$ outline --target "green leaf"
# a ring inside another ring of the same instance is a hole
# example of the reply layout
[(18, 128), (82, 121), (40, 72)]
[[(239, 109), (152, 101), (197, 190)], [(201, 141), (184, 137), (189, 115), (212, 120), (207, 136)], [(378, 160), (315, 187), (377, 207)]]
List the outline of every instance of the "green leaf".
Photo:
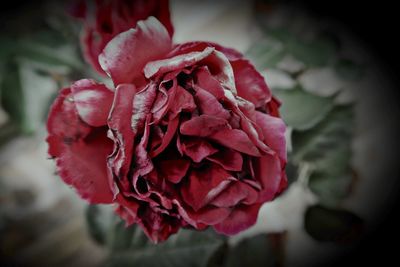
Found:
[(285, 52), (284, 45), (280, 42), (273, 40), (263, 40), (258, 43), (252, 46), (246, 54), (246, 55), (255, 65), (259, 70), (263, 70), (263, 69), (275, 67), (283, 58), (286, 53)]
[(353, 120), (353, 113), (352, 106), (335, 106), (325, 119), (313, 128), (307, 131), (299, 132), (294, 132), (292, 136), (292, 142), (294, 157), (294, 161), (298, 163), (303, 162), (310, 162), (313, 171), (309, 178), (309, 187), (318, 197), (320, 202), (329, 206), (335, 206), (344, 198), (348, 195), (352, 181), (352, 171), (350, 166), (351, 152), (351, 143)]
[(152, 244), (148, 241), (140, 247), (136, 245), (127, 250), (114, 251), (108, 260), (106, 266), (110, 267), (115, 266), (121, 267), (130, 266), (139, 267), (144, 266), (149, 267), (153, 266), (162, 267), (167, 267), (171, 266), (176, 267), (182, 266), (183, 267), (191, 266), (195, 267), (210, 266), (212, 263), (216, 254), (223, 249), (224, 241), (210, 232), (202, 232), (187, 230), (180, 230), (178, 234), (169, 238), (166, 242), (159, 244)]
[(230, 249), (226, 256), (225, 267), (240, 267), (244, 266), (261, 267), (271, 267), (280, 266), (280, 257), (282, 253), (282, 249), (278, 246), (272, 242), (271, 236), (267, 234), (261, 234), (256, 236), (245, 239)]
[(318, 39), (311, 41), (305, 41), (298, 39), (288, 42), (287, 47), (288, 52), (292, 55), (297, 59), (301, 61), (305, 64), (310, 67), (327, 65), (333, 59), (336, 54), (336, 48), (334, 44), (328, 40), (324, 39)]
[(311, 128), (321, 121), (332, 110), (334, 103), (330, 98), (326, 98), (314, 95), (306, 92), (299, 87), (297, 87), (292, 90), (275, 90), (274, 94), (282, 103), (280, 110), (283, 119), (287, 124), (295, 130), (306, 130)]
[(332, 209), (327, 208), (320, 205), (316, 205), (308, 208), (305, 214), (305, 222), (304, 224), (306, 232), (315, 239), (319, 241), (330, 242), (349, 243), (358, 240), (363, 231), (363, 220), (356, 215), (346, 210)]

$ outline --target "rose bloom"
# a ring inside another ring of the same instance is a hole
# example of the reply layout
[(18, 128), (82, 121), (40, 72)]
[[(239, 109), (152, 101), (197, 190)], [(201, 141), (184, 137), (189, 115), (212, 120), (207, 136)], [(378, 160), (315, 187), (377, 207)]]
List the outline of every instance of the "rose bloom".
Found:
[(173, 45), (167, 30), (157, 19), (151, 17), (137, 23), (137, 27), (117, 35), (105, 48), (99, 58), (100, 65), (113, 81), (115, 89), (88, 79), (81, 80), (62, 90), (51, 108), (47, 124), (48, 134), (49, 154), (56, 159), (59, 174), (65, 182), (75, 188), (81, 197), (91, 203), (115, 203), (117, 215), (125, 220), (127, 225), (137, 223), (154, 242), (163, 241), (183, 227), (201, 230), (211, 226), (219, 233), (233, 235), (255, 224), (261, 204), (274, 199), (288, 185), (284, 170), (286, 162), (285, 126), (278, 113), (279, 102), (273, 98), (263, 78), (239, 52), (213, 43), (195, 42)]
[(98, 57), (108, 42), (118, 34), (135, 27), (138, 21), (143, 20), (151, 16), (156, 17), (166, 28), (171, 36), (173, 35), (173, 27), (170, 19), (169, 4), (168, 0), (80, 0), (76, 0), (70, 7), (69, 13), (74, 16), (84, 20), (84, 25), (81, 37), (81, 45), (85, 60), (94, 67), (98, 73), (105, 74), (98, 61)]

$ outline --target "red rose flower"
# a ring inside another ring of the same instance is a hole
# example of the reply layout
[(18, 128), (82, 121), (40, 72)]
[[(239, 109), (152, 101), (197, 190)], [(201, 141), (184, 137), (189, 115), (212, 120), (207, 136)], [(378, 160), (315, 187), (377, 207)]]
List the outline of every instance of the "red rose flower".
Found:
[(70, 12), (73, 16), (85, 19), (84, 27), (81, 38), (81, 44), (85, 60), (95, 68), (101, 74), (105, 73), (99, 64), (98, 57), (108, 42), (118, 34), (136, 26), (137, 22), (152, 16), (156, 17), (166, 28), (172, 37), (173, 31), (173, 27), (170, 19), (169, 4), (169, 0), (101, 0), (91, 1), (79, 0), (70, 8)]
[(144, 21), (140, 21), (135, 29), (131, 29), (116, 36), (105, 48), (99, 59), (101, 66), (112, 79), (116, 88), (110, 89), (91, 80), (79, 80), (69, 88), (63, 89), (51, 109), (47, 125), (48, 131), (49, 154), (56, 158), (59, 174), (66, 183), (72, 185), (82, 197), (91, 203), (116, 203), (116, 211), (128, 224), (138, 223), (153, 241), (162, 241), (182, 227), (201, 229), (212, 226), (217, 232), (230, 235), (246, 229), (255, 223), (259, 209), (262, 204), (275, 198), (287, 185), (284, 169), (286, 163), (285, 126), (278, 113), (279, 102), (273, 98), (263, 78), (248, 60), (235, 50), (205, 42), (195, 42), (173, 45), (169, 34), (159, 21), (152, 17)]

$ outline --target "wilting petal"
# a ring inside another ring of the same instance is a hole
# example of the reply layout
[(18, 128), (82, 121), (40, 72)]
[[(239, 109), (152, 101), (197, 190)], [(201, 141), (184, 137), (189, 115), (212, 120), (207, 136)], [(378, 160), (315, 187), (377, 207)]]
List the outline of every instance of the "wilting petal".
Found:
[(131, 125), (132, 130), (135, 135), (143, 133), (145, 119), (150, 113), (151, 109), (156, 97), (156, 93), (157, 87), (155, 83), (150, 83), (142, 90), (136, 93), (133, 100), (132, 112)]
[(189, 157), (195, 162), (200, 162), (205, 158), (217, 152), (218, 150), (211, 145), (210, 143), (203, 139), (192, 139), (188, 140), (185, 140), (182, 144), (182, 149), (181, 149), (183, 154), (188, 156)]
[(131, 29), (118, 35), (108, 43), (99, 57), (100, 64), (104, 70), (113, 80), (115, 84), (126, 83), (130, 83), (143, 74), (142, 70), (147, 63), (160, 58), (170, 51), (171, 47), (171, 39), (166, 29), (158, 20), (153, 17), (149, 17), (146, 21), (138, 21), (136, 29)]
[(178, 115), (181, 111), (187, 112), (191, 112), (195, 110), (196, 109), (196, 105), (194, 101), (193, 97), (188, 91), (183, 88), (179, 86), (178, 86), (174, 101), (171, 102), (171, 104), (170, 113), (172, 118)]
[(229, 61), (233, 61), (242, 58), (243, 56), (241, 53), (231, 48), (227, 48), (215, 43), (211, 42), (197, 41), (193, 41), (195, 42), (189, 42), (176, 45), (175, 45), (173, 50), (170, 54), (176, 55), (189, 53), (195, 51), (202, 51), (207, 47), (213, 47), (218, 51), (222, 52), (227, 57)]
[(265, 114), (257, 111), (256, 114), (256, 122), (261, 128), (263, 132), (264, 138), (264, 142), (275, 151), (276, 151), (281, 159), (286, 162), (287, 158), (286, 157), (286, 146), (285, 133), (286, 127), (282, 119)]
[(71, 92), (70, 88), (65, 88), (60, 91), (59, 95), (54, 102), (51, 107), (47, 123), (47, 129), (49, 134), (47, 140), (49, 147), (49, 155), (53, 157), (59, 157), (66, 144), (73, 142), (85, 137), (91, 130), (89, 126), (81, 120), (77, 112)]
[(189, 209), (187, 215), (191, 220), (196, 222), (195, 228), (198, 224), (213, 225), (218, 224), (224, 220), (229, 216), (231, 212), (231, 208), (224, 208), (208, 206), (196, 212), (191, 212)]
[(83, 79), (76, 82), (72, 84), (71, 89), (76, 108), (81, 119), (91, 126), (97, 127), (102, 126), (107, 124), (107, 118), (112, 104), (113, 98), (114, 93), (105, 86), (106, 85), (96, 83), (92, 80), (87, 79)]
[(196, 85), (212, 94), (217, 100), (223, 99), (224, 95), (224, 91), (221, 85), (211, 74), (207, 66), (203, 66), (196, 71), (195, 75), (196, 81)]
[(262, 157), (254, 159), (253, 162), (254, 170), (255, 174), (255, 178), (261, 183), (262, 187), (259, 200), (261, 202), (269, 201), (273, 199), (279, 190), (280, 185), (282, 177), (281, 178), (282, 172), (282, 167), (279, 159), (277, 155), (270, 155), (268, 154)]
[(198, 89), (195, 95), (196, 103), (197, 103), (201, 113), (202, 114), (210, 115), (228, 120), (230, 118), (230, 114), (214, 96), (210, 93), (205, 90), (201, 89)]
[(254, 188), (247, 184), (240, 181), (235, 181), (237, 182), (232, 183), (213, 200), (211, 204), (217, 207), (232, 207), (236, 206), (240, 202), (244, 204), (253, 204), (257, 201), (258, 197), (258, 192)]
[(188, 170), (190, 165), (190, 161), (189, 160), (181, 159), (175, 159), (173, 160), (162, 160), (159, 164), (159, 165), (161, 172), (164, 176), (164, 178), (175, 184), (179, 183), (186, 174)]
[(263, 77), (254, 67), (249, 61), (244, 59), (240, 59), (232, 62), (233, 71), (235, 76), (236, 87), (238, 95), (251, 102), (258, 108), (266, 104), (271, 98), (271, 93), (265, 82)]
[(211, 200), (226, 188), (231, 182), (235, 180), (230, 174), (221, 167), (217, 165), (213, 164), (212, 165), (198, 169), (192, 170), (186, 182), (182, 185), (181, 192), (183, 198), (185, 202), (189, 205), (196, 211), (208, 204)]
[(213, 226), (217, 233), (221, 233), (227, 235), (233, 235), (248, 228), (256, 223), (257, 218), (259, 209), (262, 204), (254, 204), (249, 206), (243, 205), (235, 208), (231, 213), (225, 220), (220, 223)]
[(202, 137), (209, 136), (223, 129), (229, 129), (229, 125), (227, 121), (223, 119), (216, 117), (208, 115), (200, 115), (182, 123), (180, 127), (180, 133), (185, 135), (194, 136), (198, 136)]
[(112, 143), (107, 137), (106, 128), (93, 128), (86, 125), (78, 115), (72, 96), (70, 88), (67, 88), (62, 90), (50, 110), (47, 126), (48, 134), (47, 141), (49, 145), (49, 153), (52, 157), (56, 157), (56, 161), (59, 173), (62, 179), (68, 184), (73, 186), (82, 198), (87, 200), (91, 203), (111, 203), (113, 197), (110, 189), (106, 158), (108, 154), (112, 152)]
[(124, 179), (128, 173), (133, 152), (134, 133), (131, 128), (131, 118), (132, 114), (128, 111), (132, 111), (133, 99), (136, 92), (134, 85), (128, 84), (120, 84), (115, 91), (114, 99), (108, 120), (108, 125), (114, 137), (115, 146), (118, 150), (115, 155), (110, 155), (108, 161), (110, 167), (115, 175), (117, 175), (120, 179)]
[(165, 149), (169, 144), (174, 136), (178, 127), (179, 121), (179, 117), (175, 117), (172, 121), (169, 122), (167, 130), (161, 143), (159, 147), (158, 147), (153, 151), (152, 151), (150, 155), (151, 157), (155, 157), (165, 150)]
[(261, 155), (259, 151), (255, 145), (251, 141), (246, 133), (238, 129), (223, 129), (213, 133), (213, 134), (209, 136), (210, 139), (219, 143), (228, 148), (231, 148), (240, 152), (250, 155), (255, 156), (259, 156)]
[(156, 75), (181, 69), (191, 66), (202, 60), (210, 55), (214, 50), (213, 48), (207, 48), (200, 52), (192, 52), (187, 54), (175, 56), (171, 58), (153, 61), (148, 63), (147, 64), (144, 69), (144, 73), (146, 78), (150, 78)]
[(212, 162), (216, 163), (223, 167), (225, 170), (232, 171), (242, 171), (243, 159), (240, 153), (236, 151), (229, 149), (223, 149), (225, 150), (220, 150), (219, 152), (207, 157), (208, 160)]
[(64, 149), (61, 154), (56, 160), (59, 174), (64, 181), (66, 183), (74, 187), (82, 198), (93, 204), (98, 203), (112, 203), (113, 195), (110, 188), (106, 158), (112, 151), (112, 143), (107, 137), (105, 129), (99, 128), (90, 134), (83, 140), (79, 140), (68, 145), (65, 145)]
[(139, 207), (139, 201), (134, 200), (136, 199), (130, 198), (129, 200), (120, 194), (119, 193), (116, 197), (115, 202), (119, 204), (115, 210), (115, 212), (123, 219), (125, 220), (126, 226), (129, 226), (137, 222), (137, 215)]

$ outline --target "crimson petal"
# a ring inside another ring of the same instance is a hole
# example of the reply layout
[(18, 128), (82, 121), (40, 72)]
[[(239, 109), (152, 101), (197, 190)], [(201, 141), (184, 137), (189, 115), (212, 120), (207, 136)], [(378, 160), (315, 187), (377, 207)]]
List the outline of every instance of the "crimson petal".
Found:
[(261, 156), (259, 151), (249, 138), (247, 134), (241, 130), (237, 129), (223, 129), (216, 132), (209, 136), (210, 139), (219, 143), (227, 147), (249, 155), (256, 156)]
[(171, 39), (166, 29), (158, 20), (153, 17), (150, 17), (143, 21), (138, 21), (136, 29), (131, 29), (118, 35), (108, 43), (99, 57), (100, 64), (104, 70), (113, 79), (114, 84), (129, 83), (143, 75), (143, 67), (149, 62), (160, 58), (170, 51), (171, 47)]
[(164, 160), (159, 163), (159, 167), (160, 167), (162, 173), (166, 179), (175, 184), (179, 183), (186, 174), (190, 166), (190, 162), (189, 160), (181, 159), (176, 159), (172, 160)]
[(235, 61), (231, 62), (233, 70), (235, 77), (236, 86), (238, 95), (251, 102), (258, 108), (266, 104), (271, 98), (271, 93), (265, 82), (264, 78), (254, 67), (248, 60), (240, 59)]
[(244, 205), (239, 207), (236, 207), (226, 219), (220, 223), (213, 226), (217, 233), (221, 233), (227, 235), (233, 235), (238, 233), (248, 228), (256, 223), (259, 209), (262, 204), (255, 204), (248, 206)]
[(181, 134), (192, 136), (198, 136), (202, 137), (209, 136), (223, 129), (229, 129), (230, 127), (227, 121), (224, 119), (208, 115), (200, 115), (182, 123), (180, 129)]
[(225, 170), (232, 171), (242, 171), (243, 159), (242, 155), (238, 152), (230, 149), (226, 149), (219, 151), (219, 152), (209, 156), (206, 158), (210, 161), (218, 164), (224, 168)]

